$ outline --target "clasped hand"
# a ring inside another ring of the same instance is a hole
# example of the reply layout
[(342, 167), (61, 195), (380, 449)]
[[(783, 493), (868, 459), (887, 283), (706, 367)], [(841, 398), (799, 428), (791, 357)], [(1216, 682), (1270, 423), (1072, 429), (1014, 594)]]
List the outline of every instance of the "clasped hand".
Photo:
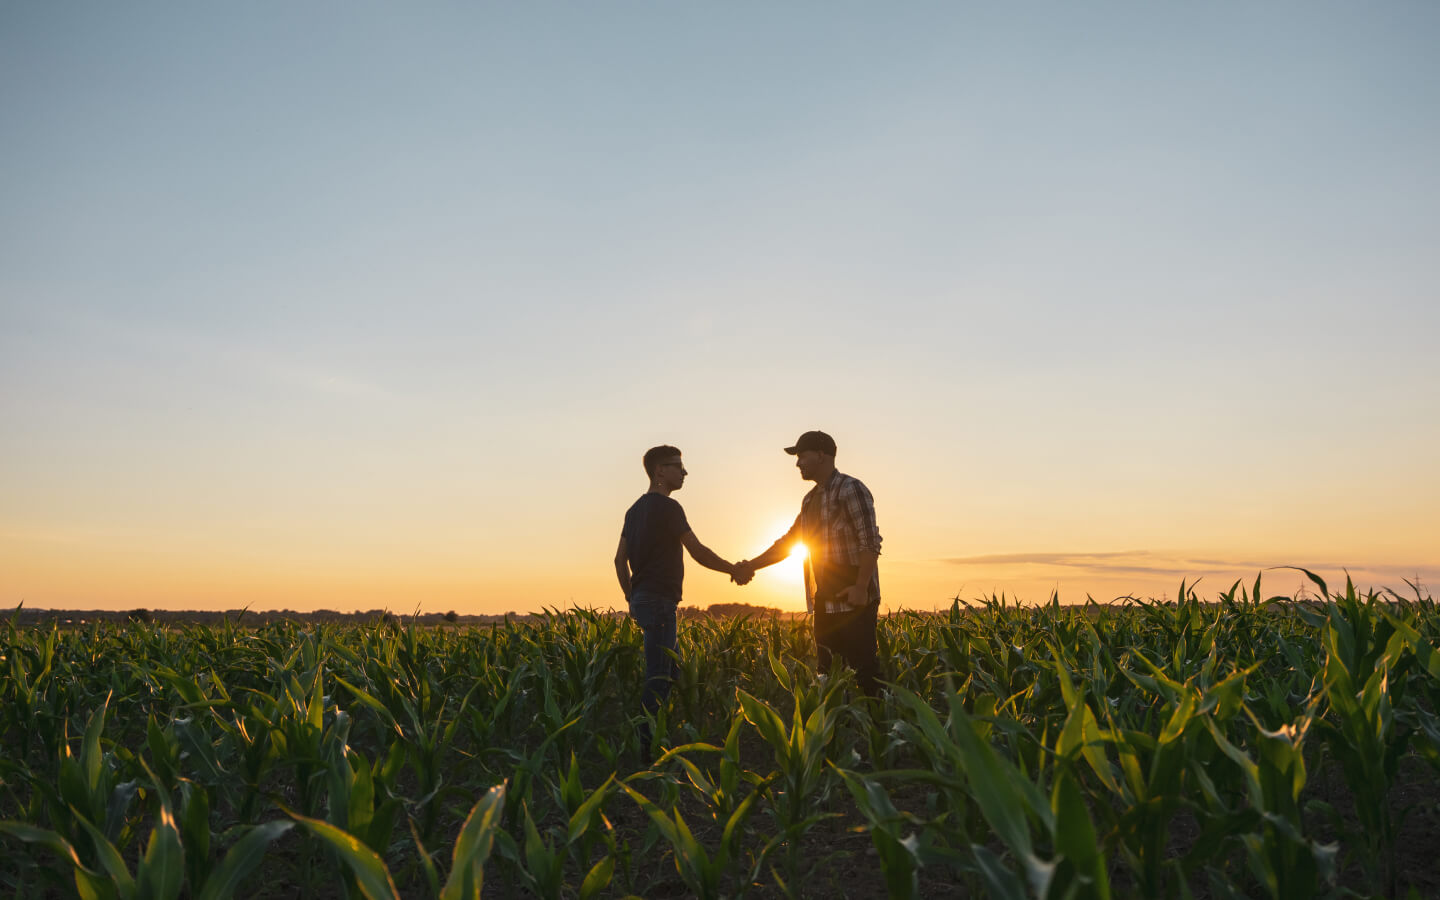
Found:
[(754, 567), (747, 561), (742, 560), (732, 566), (730, 576), (732, 581), (736, 584), (740, 586), (746, 585), (753, 579), (755, 571)]

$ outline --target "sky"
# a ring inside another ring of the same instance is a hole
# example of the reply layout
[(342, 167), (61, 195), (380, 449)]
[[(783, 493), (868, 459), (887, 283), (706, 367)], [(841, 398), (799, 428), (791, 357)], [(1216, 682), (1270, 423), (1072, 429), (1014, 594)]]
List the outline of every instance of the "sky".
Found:
[[(807, 487), (782, 449), (809, 428), (835, 436), (838, 468), (865, 481), (876, 499), (886, 609), (944, 609), (954, 600), (1174, 599), (1183, 581), (1205, 599), (1262, 575), (1265, 595), (1299, 592), (1306, 567), (1336, 586), (1428, 592), (1439, 582), (1440, 168), (1440, 6), (1430, 2), (856, 3), (2, 4), (0, 18), (0, 605), (61, 609), (318, 609), (482, 613), (624, 606), (612, 563), (624, 511), (648, 486), (639, 460), (650, 445), (678, 445), (691, 476), (676, 497), (701, 541), (730, 561), (757, 555), (789, 526)], [(789, 560), (742, 587), (688, 562), (685, 601), (803, 608), (798, 561)]]

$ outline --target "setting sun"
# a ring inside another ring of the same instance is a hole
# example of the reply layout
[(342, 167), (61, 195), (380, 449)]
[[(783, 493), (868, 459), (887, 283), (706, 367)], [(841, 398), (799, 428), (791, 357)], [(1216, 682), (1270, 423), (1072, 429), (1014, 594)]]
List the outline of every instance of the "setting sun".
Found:
[(803, 544), (797, 544), (795, 548), (786, 559), (764, 571), (773, 572), (775, 578), (787, 584), (804, 585), (804, 563), (808, 553), (808, 548)]

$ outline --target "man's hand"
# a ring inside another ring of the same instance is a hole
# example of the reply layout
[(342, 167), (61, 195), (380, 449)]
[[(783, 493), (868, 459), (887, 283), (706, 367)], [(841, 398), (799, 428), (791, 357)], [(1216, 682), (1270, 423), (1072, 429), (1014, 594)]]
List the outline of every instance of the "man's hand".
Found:
[(740, 586), (748, 584), (753, 578), (755, 570), (748, 561), (741, 561), (732, 566), (731, 578), (734, 583)]
[(836, 599), (850, 607), (863, 606), (868, 599), (868, 585), (855, 585), (836, 592)]

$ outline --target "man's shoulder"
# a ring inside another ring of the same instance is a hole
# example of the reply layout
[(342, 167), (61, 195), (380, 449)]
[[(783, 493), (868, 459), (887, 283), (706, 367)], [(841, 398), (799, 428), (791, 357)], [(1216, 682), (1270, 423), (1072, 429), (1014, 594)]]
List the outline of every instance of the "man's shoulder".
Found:
[(666, 515), (684, 517), (684, 510), (680, 503), (672, 497), (655, 493), (646, 493), (639, 502), (647, 502), (653, 510), (659, 511), (661, 515)]
[(638, 499), (632, 504), (632, 508), (643, 505), (648, 504), (663, 506), (673, 505), (677, 506), (681, 505), (674, 498), (661, 493), (651, 492), (647, 492), (640, 495)]
[(872, 495), (867, 486), (859, 479), (837, 471), (833, 489), (836, 496), (851, 496), (859, 498), (863, 502), (871, 502)]

